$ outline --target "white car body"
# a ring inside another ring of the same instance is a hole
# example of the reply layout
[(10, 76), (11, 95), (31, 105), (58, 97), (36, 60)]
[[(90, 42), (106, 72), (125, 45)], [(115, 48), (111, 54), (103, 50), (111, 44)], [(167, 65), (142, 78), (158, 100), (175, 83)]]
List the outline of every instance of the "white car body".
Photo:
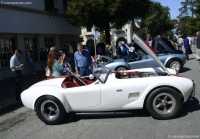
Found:
[[(161, 67), (162, 68), (148, 68), (132, 70), (124, 71), (125, 74), (127, 72), (132, 73), (130, 72), (137, 73), (135, 72), (144, 73), (152, 73), (156, 76), (143, 77), (125, 78), (120, 79), (116, 77), (115, 73), (110, 73), (105, 83), (97, 79), (97, 80), (92, 83), (88, 85), (68, 88), (63, 88), (62, 83), (66, 79), (62, 77), (58, 78), (54, 78), (42, 81), (35, 84), (26, 90), (22, 92), (21, 97), (23, 104), (27, 107), (31, 109), (36, 109), (36, 104), (37, 100), (44, 96), (49, 96), (57, 98), (61, 103), (64, 107), (66, 113), (75, 112), (85, 112), (106, 111), (127, 110), (138, 109), (142, 109), (145, 105), (145, 101), (150, 93), (155, 89), (161, 87), (169, 87), (175, 89), (180, 95), (181, 100), (182, 98), (182, 103), (186, 102), (190, 94), (194, 90), (195, 86), (193, 81), (189, 79), (175, 75), (175, 71), (171, 69), (166, 69), (164, 65), (158, 59), (155, 55), (146, 45), (146, 44), (135, 35), (134, 36), (135, 41), (146, 51), (150, 54)], [(168, 76), (157, 76), (156, 73), (160, 71), (161, 72), (165, 72)], [(48, 122), (47, 122), (47, 124), (53, 124)]]

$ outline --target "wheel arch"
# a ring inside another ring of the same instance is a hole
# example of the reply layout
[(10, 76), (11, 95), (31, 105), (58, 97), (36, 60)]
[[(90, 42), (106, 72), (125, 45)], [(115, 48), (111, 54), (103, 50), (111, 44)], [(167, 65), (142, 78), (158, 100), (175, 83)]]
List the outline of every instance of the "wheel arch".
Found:
[(183, 65), (183, 61), (179, 58), (175, 57), (171, 57), (167, 59), (165, 63), (165, 66), (169, 68), (170, 67), (168, 67), (170, 62), (174, 60), (176, 60), (180, 61), (181, 67), (182, 69)]
[(129, 70), (130, 69), (126, 66), (124, 65), (120, 65), (116, 67), (115, 70), (116, 71), (119, 67), (123, 67), (127, 69), (125, 70)]
[(147, 99), (151, 93), (155, 90), (159, 88), (166, 87), (176, 90), (178, 93), (179, 91), (180, 98), (181, 96), (181, 101), (184, 102), (184, 97), (180, 90), (175, 87), (168, 85), (164, 85), (166, 86), (158, 86), (154, 88), (152, 88), (146, 96), (144, 100), (143, 107), (144, 108), (146, 108), (145, 104), (146, 104)]
[(51, 96), (54, 97), (59, 100), (59, 101), (63, 106), (66, 112), (69, 113), (70, 111), (70, 106), (68, 102), (66, 101), (68, 100), (63, 99), (59, 99), (61, 98), (51, 94), (44, 94), (46, 95), (42, 95), (35, 100), (34, 105), (34, 111), (36, 108), (36, 104), (40, 98), (41, 99), (43, 97)]

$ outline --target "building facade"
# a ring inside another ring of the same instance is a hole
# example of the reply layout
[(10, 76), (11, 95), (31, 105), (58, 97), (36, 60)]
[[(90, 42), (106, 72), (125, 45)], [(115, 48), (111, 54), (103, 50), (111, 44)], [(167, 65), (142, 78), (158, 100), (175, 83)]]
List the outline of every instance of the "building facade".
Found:
[[(128, 23), (123, 27), (121, 29), (117, 29), (113, 28), (110, 30), (111, 38), (111, 45), (113, 49), (114, 55), (116, 51), (116, 47), (119, 41), (123, 41), (127, 43), (131, 43), (132, 41), (132, 39), (133, 33), (137, 33), (137, 34), (141, 35), (142, 31), (141, 33), (140, 26), (137, 24), (139, 23), (135, 21), (135, 22), (131, 23), (133, 22)], [(90, 48), (91, 47), (93, 47), (95, 42), (94, 41), (94, 28), (90, 29), (84, 28), (82, 28), (81, 33), (84, 39), (84, 40), (83, 44)], [(98, 34), (101, 35), (103, 34)]]
[(57, 49), (64, 49), (67, 51), (72, 53), (75, 48), (71, 47), (79, 41), (79, 36), (81, 33), (81, 29), (67, 21), (64, 12), (66, 9), (68, 0), (31, 0), (28, 2), (19, 2), (22, 0), (5, 0), (0, 2), (0, 16), (1, 20), (0, 25), (0, 80), (13, 76), (9, 67), (10, 56), (11, 57), (15, 49), (19, 49), (22, 50), (23, 54), (20, 59), (22, 63), (26, 65), (23, 73), (25, 74), (29, 72), (29, 68), (27, 60), (27, 53), (31, 50), (34, 55), (34, 61), (36, 65), (37, 70), (41, 70), (40, 59), (40, 52), (41, 48), (48, 49), (53, 46), (57, 47)]

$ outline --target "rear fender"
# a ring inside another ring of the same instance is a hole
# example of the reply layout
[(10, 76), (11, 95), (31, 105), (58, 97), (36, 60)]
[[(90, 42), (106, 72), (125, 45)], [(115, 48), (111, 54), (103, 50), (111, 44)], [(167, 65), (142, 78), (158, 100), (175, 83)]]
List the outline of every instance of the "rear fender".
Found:
[[(38, 99), (44, 96), (51, 96), (55, 97), (60, 100), (60, 101), (63, 105), (67, 113), (70, 111), (70, 106), (62, 90), (64, 90), (60, 87), (56, 87), (52, 86), (51, 87), (47, 86), (42, 86), (38, 87), (30, 88), (22, 92), (21, 96), (22, 102), (25, 106), (31, 109), (35, 109), (35, 105)], [(42, 89), (42, 93), (41, 91)]]

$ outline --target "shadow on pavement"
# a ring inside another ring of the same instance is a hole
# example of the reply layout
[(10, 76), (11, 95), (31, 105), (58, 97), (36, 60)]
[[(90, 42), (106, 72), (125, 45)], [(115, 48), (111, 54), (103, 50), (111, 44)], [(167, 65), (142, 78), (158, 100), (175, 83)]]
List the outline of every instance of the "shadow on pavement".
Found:
[(22, 107), (23, 107), (23, 106), (22, 102), (18, 101), (20, 102), (14, 103), (13, 104), (1, 109), (0, 110), (0, 116), (4, 115), (4, 114), (12, 112)]
[[(111, 112), (106, 112), (82, 113), (71, 113), (68, 118), (66, 118), (65, 122), (61, 123), (64, 124), (75, 122), (78, 122), (79, 120), (88, 119), (86, 120), (103, 119), (114, 119), (121, 118), (138, 117), (151, 117), (151, 115), (144, 109), (140, 109), (142, 110), (123, 111)], [(194, 97), (190, 97), (187, 102), (183, 104), (180, 114), (175, 118), (174, 119), (180, 118), (185, 116), (195, 111), (199, 111), (200, 109), (200, 107), (199, 100)]]
[(180, 72), (181, 73), (182, 73), (192, 70), (190, 68), (184, 67), (183, 67)]
[(73, 122), (79, 122), (77, 121), (85, 119), (89, 120), (92, 119), (90, 120), (99, 119), (114, 119), (121, 118), (138, 117), (151, 117), (151, 116), (146, 110), (142, 110), (142, 109), (140, 110), (123, 111), (109, 112), (101, 112), (85, 113), (73, 113), (69, 115), (69, 117), (61, 124), (65, 124)]
[(187, 102), (183, 104), (182, 109), (178, 117), (178, 118), (183, 117), (189, 114), (190, 113), (197, 111), (199, 111), (200, 110), (200, 106), (199, 101), (198, 99), (194, 97), (190, 97)]

